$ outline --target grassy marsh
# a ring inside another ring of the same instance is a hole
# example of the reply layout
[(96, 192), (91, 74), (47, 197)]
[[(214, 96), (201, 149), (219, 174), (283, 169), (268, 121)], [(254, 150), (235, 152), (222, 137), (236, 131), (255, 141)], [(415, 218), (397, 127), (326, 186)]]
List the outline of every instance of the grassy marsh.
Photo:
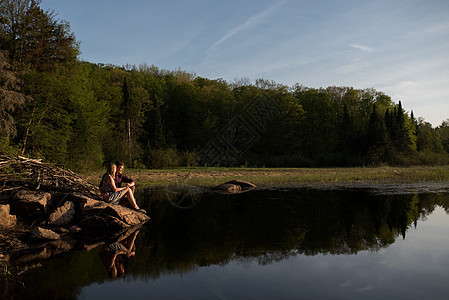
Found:
[[(363, 167), (351, 168), (184, 168), (149, 170), (145, 169), (125, 169), (125, 173), (132, 178), (141, 186), (169, 185), (175, 183), (186, 183), (199, 186), (210, 187), (233, 179), (237, 179), (251, 182), (259, 186), (271, 187), (272, 186), (287, 185), (291, 186), (300, 185), (341, 184), (371, 184), (400, 183), (439, 182), (449, 181), (449, 166), (428, 167), (423, 165), (413, 167), (379, 167), (367, 168)], [(100, 180), (101, 175), (105, 171), (98, 171), (83, 175), (90, 183), (97, 184)]]

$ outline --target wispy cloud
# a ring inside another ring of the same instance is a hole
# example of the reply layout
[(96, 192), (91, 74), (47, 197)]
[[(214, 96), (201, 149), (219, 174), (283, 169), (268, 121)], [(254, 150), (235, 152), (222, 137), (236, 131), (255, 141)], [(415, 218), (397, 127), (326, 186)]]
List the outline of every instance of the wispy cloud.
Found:
[(365, 52), (372, 52), (375, 50), (373, 49), (375, 48), (371, 47), (365, 45), (353, 44), (348, 45), (353, 48), (361, 50)]
[(375, 288), (371, 285), (367, 285), (367, 286), (360, 288), (356, 291), (360, 292), (363, 292), (372, 290)]
[(430, 34), (447, 34), (449, 31), (449, 18), (447, 18), (425, 29), (425, 33)]
[(268, 18), (276, 9), (285, 4), (286, 1), (278, 1), (273, 4), (262, 11), (252, 16), (247, 19), (241, 24), (235, 27), (230, 30), (222, 37), (209, 48), (206, 52), (210, 52), (216, 48), (221, 44), (232, 37), (262, 22)]
[(339, 285), (341, 287), (348, 287), (352, 286), (352, 283), (349, 281), (347, 281)]
[[(196, 27), (186, 31), (170, 43), (167, 43), (167, 46), (160, 54), (161, 57), (165, 57), (170, 59), (172, 56), (182, 51), (186, 51), (185, 49), (190, 45), (200, 36), (204, 33), (206, 27), (200, 26), (201, 27)], [(186, 53), (183, 54), (186, 55)]]

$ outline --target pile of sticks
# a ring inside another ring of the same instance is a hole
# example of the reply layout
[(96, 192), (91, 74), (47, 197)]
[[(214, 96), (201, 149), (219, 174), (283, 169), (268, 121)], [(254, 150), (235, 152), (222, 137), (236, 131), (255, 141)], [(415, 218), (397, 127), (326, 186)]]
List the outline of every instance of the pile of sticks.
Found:
[(9, 189), (13, 186), (19, 186), (25, 183), (33, 185), (33, 188), (49, 191), (56, 191), (80, 193), (93, 198), (99, 198), (99, 193), (98, 188), (80, 177), (71, 170), (65, 170), (58, 167), (53, 164), (43, 163), (41, 159), (32, 159), (20, 156), (12, 158), (4, 155), (0, 155), (0, 190)]

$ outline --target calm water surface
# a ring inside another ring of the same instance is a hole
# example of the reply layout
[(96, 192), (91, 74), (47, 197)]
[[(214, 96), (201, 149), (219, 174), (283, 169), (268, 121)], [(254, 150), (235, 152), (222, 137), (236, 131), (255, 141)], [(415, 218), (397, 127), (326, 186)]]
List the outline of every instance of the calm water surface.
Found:
[(115, 277), (108, 271), (102, 255), (103, 243), (93, 242), (82, 236), (77, 240), (79, 250), (34, 263), (40, 265), (24, 273), (20, 279), (25, 283), (25, 289), (13, 284), (6, 285), (4, 295), (13, 299), (59, 298), (68, 299), (314, 299), (447, 299), (449, 292), (449, 193), (390, 195), (377, 195), (365, 190), (323, 191), (296, 189), (297, 190), (253, 191), (238, 195), (221, 195), (191, 192), (177, 193), (149, 190), (139, 196), (153, 219), (138, 231), (124, 235), (123, 243), (135, 236), (135, 256), (123, 260), (125, 274)]

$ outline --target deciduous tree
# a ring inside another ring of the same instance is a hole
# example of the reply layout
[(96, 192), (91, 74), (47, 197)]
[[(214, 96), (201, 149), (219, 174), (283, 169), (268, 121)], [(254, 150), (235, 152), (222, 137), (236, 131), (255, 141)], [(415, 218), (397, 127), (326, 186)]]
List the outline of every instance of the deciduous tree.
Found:
[(19, 80), (13, 71), (4, 52), (0, 50), (0, 136), (7, 138), (14, 137), (16, 134), (16, 127), (13, 115), (14, 111), (23, 106), (26, 96), (20, 92)]

